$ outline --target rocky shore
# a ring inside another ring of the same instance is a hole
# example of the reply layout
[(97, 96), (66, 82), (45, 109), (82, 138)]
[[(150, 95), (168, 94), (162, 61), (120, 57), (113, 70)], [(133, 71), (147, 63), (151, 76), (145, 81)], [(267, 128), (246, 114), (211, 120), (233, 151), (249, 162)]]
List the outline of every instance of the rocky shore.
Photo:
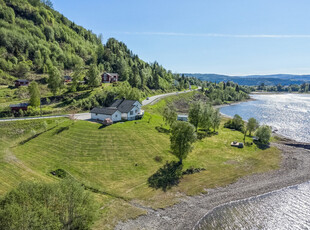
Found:
[(236, 182), (227, 186), (208, 190), (208, 193), (196, 196), (189, 196), (185, 198), (179, 203), (173, 206), (164, 209), (154, 210), (149, 210), (147, 215), (141, 216), (133, 220), (118, 224), (115, 229), (120, 230), (128, 230), (145, 229), (149, 230), (158, 229), (162, 230), (167, 229), (194, 229), (199, 227), (199, 222), (207, 213), (212, 211), (216, 207), (223, 204), (252, 197), (290, 186), (310, 181), (310, 144), (297, 142), (283, 137), (279, 142), (271, 144), (282, 150), (282, 159), (280, 169), (264, 173), (251, 175), (240, 179)]

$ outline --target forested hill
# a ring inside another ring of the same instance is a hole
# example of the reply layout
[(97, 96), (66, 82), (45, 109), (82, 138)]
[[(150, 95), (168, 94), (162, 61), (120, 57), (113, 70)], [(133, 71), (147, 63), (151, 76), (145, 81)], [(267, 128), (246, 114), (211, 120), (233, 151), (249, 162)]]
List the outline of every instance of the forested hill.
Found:
[[(51, 1), (46, 0), (0, 0), (0, 84), (12, 84), (12, 81), (17, 78), (35, 79), (39, 75), (52, 73), (58, 75), (70, 74), (75, 71), (84, 73), (85, 76), (77, 75), (83, 80), (84, 77), (88, 78), (87, 71), (91, 65), (93, 71), (90, 73), (114, 72), (119, 73), (121, 81), (128, 81), (131, 86), (141, 89), (147, 87), (151, 89), (169, 89), (177, 76), (166, 70), (156, 62), (149, 64), (141, 60), (128, 49), (125, 44), (114, 39), (109, 39), (106, 44), (102, 44), (102, 35), (97, 36), (89, 30), (77, 25), (58, 12), (53, 10)], [(96, 85), (94, 78), (92, 83)]]

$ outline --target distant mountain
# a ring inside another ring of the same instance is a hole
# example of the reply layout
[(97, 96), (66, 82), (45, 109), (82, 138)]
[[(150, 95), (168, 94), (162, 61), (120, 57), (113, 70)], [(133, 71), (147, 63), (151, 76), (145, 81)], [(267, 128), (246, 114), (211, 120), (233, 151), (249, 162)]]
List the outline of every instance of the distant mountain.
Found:
[(232, 81), (239, 84), (240, 85), (249, 85), (247, 86), (260, 85), (262, 82), (266, 85), (276, 85), (280, 84), (282, 85), (301, 84), (306, 82), (310, 82), (310, 75), (299, 75), (283, 74), (263, 75), (259, 75), (237, 76), (233, 76), (214, 74), (208, 74), (188, 73), (184, 73), (184, 75), (198, 78), (199, 80), (216, 82), (227, 81)]

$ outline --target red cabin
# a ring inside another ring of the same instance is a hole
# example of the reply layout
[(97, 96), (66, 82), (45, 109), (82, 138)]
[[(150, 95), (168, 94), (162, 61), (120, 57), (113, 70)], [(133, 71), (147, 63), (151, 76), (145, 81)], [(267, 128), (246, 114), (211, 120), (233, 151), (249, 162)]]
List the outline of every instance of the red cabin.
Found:
[(113, 83), (118, 81), (119, 75), (116, 73), (104, 73), (102, 76), (102, 82), (105, 83)]
[(29, 104), (27, 103), (22, 103), (18, 104), (10, 105), (11, 111), (11, 112), (16, 113), (18, 113), (20, 110), (27, 111), (28, 107)]
[(15, 81), (15, 87), (25, 86), (29, 86), (30, 81), (23, 79), (19, 79)]

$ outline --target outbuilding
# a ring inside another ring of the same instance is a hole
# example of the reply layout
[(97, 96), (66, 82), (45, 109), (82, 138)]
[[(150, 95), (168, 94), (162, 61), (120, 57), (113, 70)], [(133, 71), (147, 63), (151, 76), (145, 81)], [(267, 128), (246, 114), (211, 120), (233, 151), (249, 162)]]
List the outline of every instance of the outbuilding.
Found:
[(15, 87), (25, 86), (29, 86), (30, 81), (25, 79), (19, 79), (15, 81)]
[(178, 121), (186, 121), (187, 123), (188, 119), (188, 115), (178, 115), (177, 118)]
[(102, 76), (102, 82), (105, 83), (113, 83), (118, 81), (119, 75), (116, 73), (104, 73)]
[(27, 103), (20, 103), (18, 104), (12, 104), (10, 105), (11, 111), (11, 112), (16, 113), (17, 113), (21, 110), (23, 111), (27, 111), (28, 109), (29, 104)]

